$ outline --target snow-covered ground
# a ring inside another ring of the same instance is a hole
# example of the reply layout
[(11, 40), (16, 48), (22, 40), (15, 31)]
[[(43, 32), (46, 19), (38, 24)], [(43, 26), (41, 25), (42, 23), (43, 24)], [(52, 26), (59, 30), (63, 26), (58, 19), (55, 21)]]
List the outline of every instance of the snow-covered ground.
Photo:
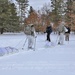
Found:
[(7, 55), (0, 57), (0, 75), (75, 75), (75, 35), (71, 34), (70, 36), (70, 40), (71, 41), (67, 42), (65, 40), (64, 45), (56, 45), (57, 37), (57, 35), (52, 34), (51, 37), (51, 39), (53, 43), (55, 46), (50, 47), (46, 48), (45, 46), (46, 40), (46, 34), (38, 34), (36, 40), (36, 49), (35, 51), (31, 50), (27, 50), (27, 41), (24, 48), (24, 50), (20, 49), (22, 48), (24, 43), (26, 39), (26, 36), (22, 33), (5, 33), (1, 35), (0, 36), (0, 47), (7, 47), (9, 46), (14, 47), (19, 49), (19, 52), (14, 54), (8, 55)]

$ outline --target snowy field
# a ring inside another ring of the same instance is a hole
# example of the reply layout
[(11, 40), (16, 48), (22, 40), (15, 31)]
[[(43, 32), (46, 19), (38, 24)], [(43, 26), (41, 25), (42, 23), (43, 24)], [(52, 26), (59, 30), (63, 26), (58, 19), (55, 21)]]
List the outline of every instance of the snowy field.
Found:
[(11, 46), (9, 47), (13, 47), (19, 49), (19, 52), (17, 53), (9, 54), (3, 55), (5, 56), (0, 57), (0, 75), (75, 75), (75, 35), (71, 34), (70, 36), (70, 40), (71, 41), (67, 42), (65, 40), (64, 45), (58, 45), (56, 44), (58, 36), (53, 34), (51, 35), (51, 39), (53, 43), (54, 46), (46, 48), (45, 46), (46, 40), (46, 34), (38, 34), (36, 40), (36, 49), (35, 51), (31, 50), (27, 50), (27, 41), (24, 48), (24, 50), (22, 50), (23, 45), (26, 39), (26, 36), (22, 33), (5, 33), (1, 35), (0, 36), (0, 46), (1, 48)]

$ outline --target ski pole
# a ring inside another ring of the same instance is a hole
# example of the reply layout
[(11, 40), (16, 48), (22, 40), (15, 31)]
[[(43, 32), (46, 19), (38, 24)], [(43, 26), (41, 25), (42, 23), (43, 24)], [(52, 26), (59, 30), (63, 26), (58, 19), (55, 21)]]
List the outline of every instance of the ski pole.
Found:
[(26, 43), (27, 39), (27, 38), (26, 38), (22, 48), (23, 50)]
[(34, 49), (35, 52), (36, 42), (36, 36), (35, 38)]
[(13, 47), (17, 47), (21, 42), (22, 44), (22, 41), (26, 38), (23, 39), (20, 41), (19, 42), (16, 46)]
[(56, 40), (56, 44), (57, 44), (59, 36), (58, 34), (57, 36)]

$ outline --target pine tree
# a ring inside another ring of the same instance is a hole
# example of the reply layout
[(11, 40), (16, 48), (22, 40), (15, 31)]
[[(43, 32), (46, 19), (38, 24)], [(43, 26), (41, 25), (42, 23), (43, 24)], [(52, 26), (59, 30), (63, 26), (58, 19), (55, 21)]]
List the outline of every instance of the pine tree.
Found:
[[(1, 34), (2, 34), (4, 30), (8, 31), (15, 31), (16, 29), (17, 28), (20, 26), (18, 25), (19, 17), (17, 15), (15, 5), (11, 3), (7, 0), (0, 0), (0, 11), (1, 9), (0, 14), (0, 28), (1, 32), (0, 30)], [(15, 30), (14, 30), (14, 29), (15, 29)]]
[(16, 31), (19, 31), (20, 27), (19, 29), (20, 25), (19, 27), (19, 16), (17, 16), (16, 8), (14, 3), (10, 4), (9, 3), (9, 8), (8, 12), (10, 16), (8, 17), (7, 22), (8, 26), (7, 27), (8, 31), (14, 31), (12, 32)]
[(19, 8), (20, 20), (20, 24), (24, 23), (25, 18), (27, 11), (28, 4), (28, 0), (15, 0), (18, 2)]
[[(71, 13), (72, 15), (72, 4), (73, 4), (72, 0), (67, 0), (66, 5), (67, 3), (67, 8), (66, 13), (67, 17), (66, 15), (66, 21), (68, 22), (72, 22)], [(68, 23), (71, 25), (73, 23)]]
[(67, 0), (67, 4), (66, 2), (67, 6), (66, 16), (66, 20), (68, 24), (71, 28), (72, 32), (73, 30), (75, 34), (75, 0)]
[(52, 19), (56, 22), (61, 19), (63, 19), (64, 16), (63, 16), (65, 12), (65, 8), (66, 10), (65, 5), (66, 5), (64, 1), (65, 0), (51, 0), (52, 5), (50, 6), (53, 8), (52, 11), (52, 13), (56, 16)]

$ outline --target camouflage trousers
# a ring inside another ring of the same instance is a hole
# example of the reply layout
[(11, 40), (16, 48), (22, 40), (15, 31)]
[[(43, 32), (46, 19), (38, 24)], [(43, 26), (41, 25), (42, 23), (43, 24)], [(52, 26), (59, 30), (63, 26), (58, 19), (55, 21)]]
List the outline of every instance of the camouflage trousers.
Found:
[(58, 39), (58, 44), (63, 45), (64, 43), (64, 33), (59, 33), (61, 34), (57, 36), (59, 36)]
[(69, 41), (69, 33), (66, 33), (65, 36), (65, 41)]

